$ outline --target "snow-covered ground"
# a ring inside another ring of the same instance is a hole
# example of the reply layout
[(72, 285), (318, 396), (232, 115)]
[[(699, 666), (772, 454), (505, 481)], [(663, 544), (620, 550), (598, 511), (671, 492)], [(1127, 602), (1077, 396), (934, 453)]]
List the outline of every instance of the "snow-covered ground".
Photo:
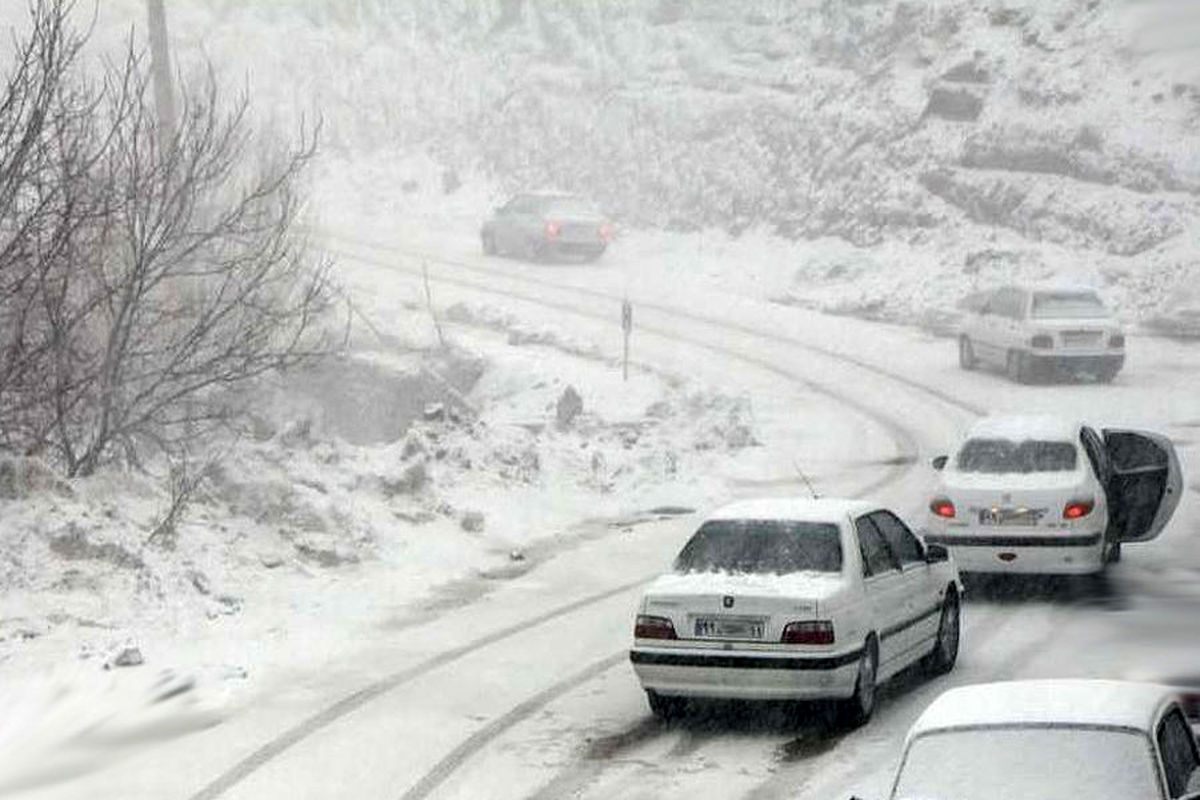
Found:
[[(385, 135), (409, 113), (460, 114), (458, 91), (494, 65), (467, 58), (443, 76), (428, 69), (454, 51), (449, 4), (418, 35), (361, 3), (353, 13), (319, 2), (257, 5), (197, 1), (170, 5), (178, 53), (208, 52), (226, 75), (241, 72), (284, 126), (311, 100), (339, 113), (313, 178), (312, 239), (338, 256), (349, 336), (344, 357), (320, 371), (262, 385), (262, 412), (244, 436), (214, 452), (208, 478), (172, 537), (152, 536), (168, 504), (160, 476), (108, 472), (67, 483), (32, 461), (0, 464), (0, 709), (0, 790), (83, 772), (86, 777), (30, 796), (152, 798), (395, 796), (841, 797), (854, 790), (881, 797), (901, 733), (942, 683), (896, 688), (872, 727), (839, 740), (812, 728), (727, 719), (666, 730), (650, 721), (623, 659), (637, 583), (663, 568), (702, 511), (735, 496), (805, 492), (801, 472), (825, 493), (872, 492), (918, 519), (931, 477), (923, 467), (980, 411), (1040, 410), (1165, 430), (1176, 440), (1189, 475), (1197, 463), (1199, 353), (1187, 344), (1131, 336), (1129, 365), (1114, 385), (1012, 386), (996, 375), (959, 373), (951, 345), (937, 338), (962, 294), (997, 280), (1070, 276), (1097, 285), (1132, 324), (1196, 276), (1194, 80), (1157, 57), (1127, 61), (1118, 5), (1009, 3), (997, 12), (974, 3), (938, 3), (956, 31), (931, 18), (889, 46), (900, 5), (875, 3), (888, 75), (869, 81), (835, 18), (812, 45), (827, 61), (746, 55), (789, 48), (771, 37), (780, 3), (759, 3), (723, 35), (720, 3), (699, 23), (658, 22), (645, 39), (627, 38), (629, 85), (693, 100), (698, 128), (757, 109), (757, 90), (792, 68), (829, 86), (867, 86), (829, 101), (828, 117), (856, 120), (870, 108), (888, 123), (919, 116), (942, 77), (970, 62), (997, 78), (970, 89), (988, 96), (983, 117), (968, 130), (934, 118), (897, 151), (873, 141), (859, 168), (889, 166), (888, 191), (873, 208), (846, 205), (849, 223), (787, 239), (768, 221), (688, 231), (643, 228), (630, 211), (611, 250), (596, 265), (532, 264), (480, 256), (477, 225), (516, 180), (458, 160), (462, 153)], [(1030, 675), (1155, 673), (1157, 661), (1195, 660), (1200, 516), (1193, 484), (1169, 533), (1154, 544), (1132, 549), (1113, 577), (1125, 607), (1115, 611), (1048, 599), (984, 601), (969, 609), (965, 660), (952, 682)], [(548, 66), (529, 22), (509, 52), (536, 84), (558, 86), (574, 67)], [(863, 228), (862, 219), (911, 203), (938, 223)], [(633, 364), (628, 382), (621, 380), (619, 301), (634, 302)], [(99, 36), (115, 37), (143, 8), (131, 0), (106, 5)], [(642, 10), (614, 2), (614, 25), (628, 34)], [(558, 407), (570, 385), (583, 406), (562, 425)], [(539, 24), (570, 17), (575, 6), (546, 4)], [(378, 78), (411, 66), (429, 85)], [(813, 309), (917, 324), (900, 326), (816, 313)], [(451, 165), (464, 183), (447, 195), (441, 182)], [(406, 105), (388, 103), (390, 89), (415, 92)], [(613, 188), (569, 173), (566, 184)], [(642, 68), (673, 77), (639, 84)], [(248, 37), (292, 46), (245, 48)], [(755, 90), (728, 91), (731, 74)], [(901, 158), (927, 147), (933, 161)], [(1115, 102), (1134, 113), (1100, 115)]]

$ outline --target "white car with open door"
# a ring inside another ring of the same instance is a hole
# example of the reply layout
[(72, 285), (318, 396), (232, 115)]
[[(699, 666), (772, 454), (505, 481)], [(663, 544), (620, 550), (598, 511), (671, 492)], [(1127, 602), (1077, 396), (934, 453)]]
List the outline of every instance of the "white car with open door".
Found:
[(1091, 374), (1102, 382), (1112, 381), (1125, 362), (1125, 338), (1122, 328), (1094, 290), (1085, 287), (1055, 286), (1034, 287), (1004, 286), (975, 298), (969, 313), (964, 315), (958, 340), (960, 366), (970, 370), (981, 364), (990, 364), (1002, 369), (1015, 382), (1027, 383), (1057, 370)]
[(958, 654), (962, 589), (956, 569), (943, 547), (925, 545), (895, 513), (870, 502), (826, 499), (744, 500), (723, 508), (705, 520), (678, 555), (673, 572), (657, 579), (646, 591), (637, 612), (631, 660), (655, 714), (666, 718), (680, 712), (687, 698), (796, 699), (836, 699), (844, 722), (857, 725), (870, 717), (874, 709), (876, 684), (919, 661), (934, 673), (951, 670)]
[(1115, 429), (1096, 430), (1083, 423), (1046, 416), (987, 417), (973, 426), (954, 454), (933, 459), (935, 468), (941, 469), (939, 484), (929, 505), (925, 541), (948, 547), (961, 572), (996, 573), (1085, 574), (1101, 572), (1107, 564), (1119, 558), (1122, 544), (1155, 539), (1170, 520), (1182, 494), (1182, 474), (1175, 450), (1168, 438), (1155, 433)]
[(946, 691), (925, 710), (908, 732), (890, 796), (891, 800), (1181, 800), (1200, 800), (1200, 750), (1172, 689), (1159, 685), (1093, 680), (1040, 680), (970, 685)]

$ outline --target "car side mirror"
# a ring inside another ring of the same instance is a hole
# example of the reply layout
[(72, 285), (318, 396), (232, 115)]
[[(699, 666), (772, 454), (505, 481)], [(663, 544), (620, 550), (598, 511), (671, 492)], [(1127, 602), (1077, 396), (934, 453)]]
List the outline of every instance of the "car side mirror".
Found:
[(949, 560), (949, 552), (944, 545), (935, 544), (926, 545), (925, 556), (926, 563), (932, 564), (945, 562)]
[(948, 455), (938, 455), (931, 460), (931, 466), (938, 471), (942, 471), (948, 463)]

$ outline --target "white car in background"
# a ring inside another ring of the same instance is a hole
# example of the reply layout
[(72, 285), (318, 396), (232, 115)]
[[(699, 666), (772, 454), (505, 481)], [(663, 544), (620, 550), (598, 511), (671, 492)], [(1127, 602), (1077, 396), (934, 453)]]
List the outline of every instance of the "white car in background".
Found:
[(1080, 287), (1034, 287), (1006, 286), (976, 297), (970, 312), (964, 316), (958, 341), (960, 367), (970, 370), (981, 364), (990, 364), (1003, 369), (1012, 380), (1023, 384), (1047, 376), (1056, 370), (1090, 374), (1103, 382), (1111, 381), (1122, 368), (1125, 358), (1125, 336), (1120, 325), (1107, 309), (1095, 291)]
[(972, 685), (951, 689), (935, 700), (910, 728), (890, 796), (891, 800), (1136, 800), (1195, 800), (1200, 797), (1200, 749), (1171, 688), (1156, 685), (1093, 680), (1040, 680)]
[(1082, 423), (1048, 416), (987, 417), (974, 425), (952, 456), (933, 459), (935, 468), (941, 469), (939, 485), (930, 503), (924, 541), (948, 547), (961, 572), (996, 573), (1095, 574), (1120, 557), (1122, 543), (1152, 540), (1166, 527), (1182, 495), (1182, 475), (1175, 450), (1168, 438), (1154, 433), (1111, 429), (1096, 430)]
[(962, 589), (957, 572), (945, 549), (926, 545), (891, 511), (863, 500), (742, 500), (709, 516), (683, 548), (672, 572), (657, 579), (645, 592), (637, 614), (631, 660), (655, 714), (665, 718), (680, 713), (688, 697), (774, 700), (837, 699), (842, 720), (851, 725), (866, 721), (874, 711), (877, 683), (920, 661), (934, 674), (952, 670), (958, 651)]

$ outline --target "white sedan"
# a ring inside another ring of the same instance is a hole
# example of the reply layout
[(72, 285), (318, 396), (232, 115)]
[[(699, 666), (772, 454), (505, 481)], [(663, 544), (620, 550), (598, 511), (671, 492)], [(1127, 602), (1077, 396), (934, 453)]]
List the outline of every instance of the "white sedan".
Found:
[(930, 504), (925, 541), (947, 546), (962, 572), (999, 573), (1082, 574), (1097, 573), (1119, 557), (1122, 544), (1153, 539), (1166, 527), (1182, 494), (1182, 475), (1175, 450), (1168, 438), (1154, 433), (1111, 429), (1096, 430), (1082, 423), (1048, 416), (987, 417), (974, 425), (952, 456), (933, 459), (942, 475)]
[(1158, 685), (1091, 680), (1042, 680), (972, 685), (949, 690), (933, 702), (910, 729), (890, 796), (894, 800), (1062, 800), (1069, 797), (1101, 800), (1196, 800), (1200, 797), (1200, 750), (1172, 689)]
[(673, 572), (657, 579), (645, 592), (636, 620), (631, 660), (656, 716), (677, 715), (688, 697), (759, 699), (837, 699), (842, 720), (849, 725), (864, 723), (874, 711), (877, 684), (917, 661), (934, 673), (949, 671), (957, 660), (962, 589), (955, 566), (943, 547), (925, 545), (893, 512), (864, 500), (744, 500), (721, 509), (706, 520), (679, 553)]

